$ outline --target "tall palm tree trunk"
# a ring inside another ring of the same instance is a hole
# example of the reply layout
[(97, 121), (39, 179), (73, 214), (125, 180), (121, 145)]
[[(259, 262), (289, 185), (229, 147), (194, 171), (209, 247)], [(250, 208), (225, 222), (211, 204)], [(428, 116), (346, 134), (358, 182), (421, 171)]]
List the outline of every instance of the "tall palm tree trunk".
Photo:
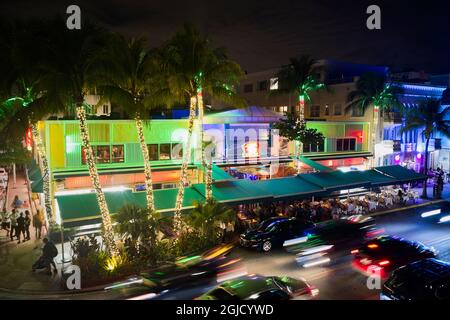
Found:
[(113, 229), (110, 214), (100, 182), (99, 175), (96, 166), (92, 149), (90, 143), (90, 139), (86, 119), (86, 114), (83, 103), (79, 103), (76, 108), (77, 112), (77, 116), (79, 120), (80, 132), (82, 140), (82, 143), (85, 154), (91, 180), (94, 188), (101, 213), (104, 231), (103, 237), (105, 242), (108, 253), (113, 257), (118, 255), (119, 251), (114, 239)]
[(174, 218), (174, 228), (176, 233), (178, 233), (182, 230), (183, 226), (181, 216), (181, 211), (183, 203), (184, 197), (185, 187), (187, 183), (188, 164), (189, 164), (191, 157), (191, 149), (192, 135), (195, 117), (195, 113), (197, 104), (197, 97), (193, 95), (190, 99), (190, 107), (188, 125), (188, 134), (186, 146), (186, 149), (183, 155), (183, 162), (181, 168), (181, 173), (179, 186), (176, 200)]
[(305, 113), (305, 96), (302, 94), (300, 94), (299, 97), (299, 120), (303, 122), (305, 118), (304, 111)]
[[(423, 173), (426, 177), (427, 176), (428, 168), (428, 159), (429, 155), (428, 153), (429, 143), (430, 137), (426, 137), (425, 154), (424, 158)], [(422, 198), (426, 199), (428, 198), (427, 193), (427, 183), (428, 179), (425, 179), (423, 183), (423, 185)]]
[(202, 166), (204, 174), (205, 189), (205, 193), (206, 201), (209, 202), (212, 198), (212, 165), (211, 160), (207, 159), (205, 152), (204, 137), (204, 131), (203, 127), (204, 121), (204, 108), (202, 92), (199, 92), (197, 96), (197, 101), (199, 113), (199, 126), (200, 140), (201, 148)]
[(303, 144), (299, 139), (297, 142), (296, 150), (297, 168), (297, 174), (300, 174), (301, 172), (301, 164), (300, 157), (302, 153), (303, 149)]
[[(305, 97), (302, 93), (299, 96), (299, 116), (298, 120), (301, 124), (305, 122), (304, 108), (305, 110)], [(296, 149), (297, 169), (297, 174), (301, 174), (301, 166), (300, 157), (302, 153), (303, 149), (303, 144), (299, 139), (297, 142)]]
[(379, 106), (375, 105), (373, 107), (373, 127), (371, 131), (372, 147), (371, 147), (373, 151), (372, 162), (371, 166), (372, 168), (376, 166), (375, 153), (375, 148), (377, 137), (378, 126), (379, 120), (379, 110), (380, 110)]
[(41, 159), (43, 168), (44, 200), (45, 208), (47, 219), (48, 224), (51, 225), (54, 223), (54, 218), (52, 212), (51, 190), (50, 177), (50, 171), (46, 154), (43, 144), (41, 136), (37, 128), (36, 123), (32, 123), (31, 126), (32, 132), (40, 159)]
[(141, 149), (144, 161), (144, 168), (145, 180), (146, 190), (147, 206), (148, 214), (152, 214), (155, 211), (154, 198), (152, 182), (152, 175), (148, 149), (145, 139), (143, 129), (143, 124), (141, 119), (139, 113), (136, 114), (135, 122)]

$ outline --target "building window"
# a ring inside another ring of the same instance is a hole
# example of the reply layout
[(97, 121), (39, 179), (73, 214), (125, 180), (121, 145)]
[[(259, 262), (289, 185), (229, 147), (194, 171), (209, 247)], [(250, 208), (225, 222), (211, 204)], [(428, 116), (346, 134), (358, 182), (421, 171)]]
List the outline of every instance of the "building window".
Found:
[(355, 151), (356, 149), (356, 138), (340, 138), (336, 139), (336, 151)]
[(124, 145), (113, 145), (112, 148), (112, 162), (115, 163), (124, 162)]
[(104, 115), (110, 114), (110, 111), (109, 106), (110, 105), (107, 104), (103, 105), (102, 110)]
[(148, 147), (149, 156), (149, 160), (152, 161), (159, 160), (158, 149), (158, 144), (149, 144)]
[(315, 152), (324, 152), (324, 140), (323, 140), (318, 143), (314, 144), (303, 144), (303, 151), (304, 153)]
[(330, 115), (329, 106), (327, 103), (325, 106), (325, 108), (324, 112), (325, 116), (329, 116)]
[(253, 84), (245, 84), (244, 87), (244, 92), (247, 93), (253, 92)]
[(352, 117), (363, 117), (364, 115), (364, 110), (363, 112), (362, 108), (356, 107), (354, 108), (352, 108)]
[(320, 105), (313, 105), (315, 106), (311, 106), (310, 111), (310, 117), (320, 117)]
[(280, 106), (279, 108), (279, 112), (282, 113), (287, 113), (288, 111), (288, 106)]
[(96, 162), (99, 163), (110, 163), (110, 146), (102, 145), (97, 145), (95, 150), (94, 153), (96, 156)]
[(170, 160), (171, 158), (171, 145), (169, 144), (160, 144), (159, 160)]
[(336, 104), (334, 107), (334, 114), (335, 116), (339, 116), (342, 115), (342, 105), (340, 104)]
[(270, 81), (270, 90), (277, 90), (278, 88), (278, 78), (271, 78)]
[(268, 87), (268, 81), (265, 80), (263, 81), (258, 82), (258, 90), (261, 91), (267, 91)]
[(171, 152), (172, 159), (178, 160), (183, 158), (183, 144), (181, 143), (173, 143), (172, 146), (172, 154)]

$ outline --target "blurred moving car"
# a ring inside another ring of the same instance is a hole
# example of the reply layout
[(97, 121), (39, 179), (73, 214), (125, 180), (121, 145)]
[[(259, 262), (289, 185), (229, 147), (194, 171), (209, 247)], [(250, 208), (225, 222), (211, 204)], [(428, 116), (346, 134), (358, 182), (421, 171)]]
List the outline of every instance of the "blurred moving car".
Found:
[(131, 299), (137, 298), (141, 299), (153, 298), (163, 293), (180, 289), (199, 287), (211, 287), (221, 282), (247, 275), (246, 267), (240, 263), (240, 258), (230, 258), (225, 255), (232, 250), (232, 245), (227, 244), (218, 246), (200, 255), (191, 256), (180, 259), (175, 262), (147, 271), (123, 281), (112, 284), (104, 289), (111, 290), (138, 287), (142, 287), (147, 288), (146, 294), (135, 297), (131, 294)]
[(318, 224), (313, 228), (306, 230), (306, 236), (293, 241), (286, 242), (286, 251), (296, 253), (295, 259), (298, 265), (305, 268), (326, 264), (335, 263), (346, 257), (345, 252), (354, 247), (359, 245), (363, 242), (376, 236), (384, 231), (376, 227), (373, 218), (356, 215)]
[(196, 286), (208, 284), (216, 284), (223, 281), (241, 276), (247, 273), (239, 263), (240, 259), (233, 259), (222, 256), (207, 260), (201, 260), (197, 262), (191, 263), (197, 257), (190, 257), (180, 261), (176, 264), (172, 264), (147, 272), (141, 274), (144, 285), (152, 289), (152, 291), (157, 292), (189, 286)]
[(296, 218), (279, 217), (271, 218), (261, 222), (255, 229), (250, 229), (240, 235), (240, 243), (242, 247), (255, 248), (264, 252), (268, 252), (277, 247), (282, 247), (285, 241), (301, 237), (305, 235), (305, 230), (314, 226), (314, 224), (295, 219)]
[(279, 277), (275, 276), (267, 277), (257, 275), (224, 282), (215, 288), (197, 298), (197, 300), (279, 300), (302, 299), (310, 299), (318, 295), (319, 290), (315, 288), (302, 279), (301, 280), (289, 277)]
[(380, 236), (380, 237), (367, 241), (360, 247), (351, 251), (354, 256), (353, 265), (356, 269), (368, 275), (377, 274), (382, 278), (386, 278), (392, 270), (412, 262), (428, 258), (435, 258), (437, 254), (435, 250), (424, 245), (418, 242), (406, 240), (406, 239), (394, 236)]
[(412, 301), (417, 300), (450, 300), (450, 263), (431, 258), (418, 261), (399, 268), (393, 271), (391, 275), (384, 285), (380, 297), (381, 300), (408, 300)]

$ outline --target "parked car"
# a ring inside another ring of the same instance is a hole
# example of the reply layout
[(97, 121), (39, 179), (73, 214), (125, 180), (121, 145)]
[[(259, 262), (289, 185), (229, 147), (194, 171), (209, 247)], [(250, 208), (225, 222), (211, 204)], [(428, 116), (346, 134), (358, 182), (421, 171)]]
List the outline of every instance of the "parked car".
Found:
[(247, 230), (247, 231), (240, 235), (240, 244), (244, 247), (255, 248), (264, 252), (268, 252), (274, 248), (278, 247), (282, 247), (285, 241), (301, 237), (305, 235), (305, 230), (306, 230), (314, 226), (314, 224), (295, 219), (296, 218), (278, 217), (268, 219), (260, 223), (256, 228)]
[(318, 295), (319, 291), (304, 280), (297, 279), (285, 276), (283, 277), (272, 276), (268, 277), (260, 276), (250, 276), (246, 278), (242, 278), (224, 282), (213, 289), (197, 298), (197, 300), (279, 300), (302, 299), (310, 299)]
[(413, 262), (428, 258), (435, 258), (437, 254), (435, 250), (424, 245), (418, 242), (406, 240), (406, 239), (394, 236), (382, 236), (365, 242), (362, 246), (357, 249), (352, 250), (352, 254), (354, 255), (353, 266), (358, 270), (366, 274), (370, 274), (377, 272), (381, 278), (385, 278), (389, 276), (390, 272), (400, 267)]
[(418, 261), (399, 268), (393, 271), (391, 275), (384, 285), (380, 297), (381, 300), (408, 300), (412, 301), (417, 300), (450, 300), (450, 263), (431, 258)]
[(5, 168), (0, 167), (0, 181), (1, 179), (5, 180), (8, 180), (8, 174)]
[(0, 188), (6, 189), (5, 188), (7, 187), (7, 183), (8, 183), (7, 179), (1, 178), (0, 179)]

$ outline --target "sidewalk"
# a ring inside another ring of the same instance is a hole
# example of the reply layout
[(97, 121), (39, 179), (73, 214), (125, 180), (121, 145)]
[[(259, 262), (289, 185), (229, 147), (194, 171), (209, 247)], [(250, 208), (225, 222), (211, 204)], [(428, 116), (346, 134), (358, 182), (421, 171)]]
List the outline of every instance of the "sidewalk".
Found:
[[(50, 290), (54, 291), (59, 289), (59, 278), (60, 270), (56, 276), (51, 276), (44, 274), (36, 274), (31, 271), (31, 267), (41, 254), (41, 249), (43, 245), (42, 241), (35, 238), (35, 229), (30, 225), (30, 230), (31, 240), (18, 244), (16, 238), (12, 241), (7, 237), (5, 229), (0, 231), (0, 288), (16, 290), (48, 291)], [(28, 203), (28, 207), (18, 209), (19, 213), (29, 209), (31, 215), (35, 213), (34, 208), (30, 208), (30, 204), (28, 188), (24, 172), (18, 172), (15, 186), (11, 179), (8, 187), (7, 204), (6, 204), (8, 212), (11, 212), (13, 199), (17, 195), (19, 199)]]

